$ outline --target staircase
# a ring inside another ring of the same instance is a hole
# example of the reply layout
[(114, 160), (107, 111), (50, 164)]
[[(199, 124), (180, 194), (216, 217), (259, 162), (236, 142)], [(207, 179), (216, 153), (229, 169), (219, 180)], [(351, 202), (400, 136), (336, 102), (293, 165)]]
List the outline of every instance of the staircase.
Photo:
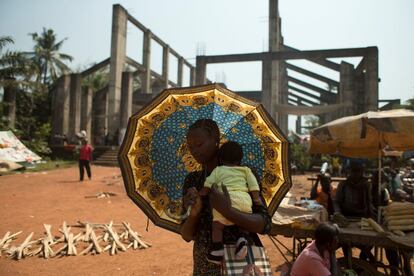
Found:
[(119, 166), (117, 157), (119, 149), (119, 147), (115, 146), (111, 146), (113, 147), (98, 147), (94, 149), (95, 159), (94, 164), (104, 166), (113, 166), (117, 167)]

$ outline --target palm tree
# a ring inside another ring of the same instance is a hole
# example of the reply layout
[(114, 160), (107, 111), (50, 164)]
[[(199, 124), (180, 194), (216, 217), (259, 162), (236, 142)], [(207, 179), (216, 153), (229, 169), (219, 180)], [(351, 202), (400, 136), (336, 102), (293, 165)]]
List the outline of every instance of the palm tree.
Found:
[(37, 77), (37, 81), (44, 84), (48, 84), (47, 80), (49, 76), (51, 80), (54, 81), (63, 73), (70, 72), (70, 68), (63, 62), (67, 61), (71, 62), (73, 58), (69, 55), (59, 52), (60, 48), (62, 47), (63, 43), (67, 38), (66, 38), (56, 43), (57, 38), (56, 35), (52, 29), (43, 28), (43, 32), (39, 35), (38, 33), (31, 33), (32, 38), (35, 43), (34, 52), (28, 53), (31, 56), (34, 63), (37, 67), (39, 73)]
[(9, 36), (0, 36), (0, 83), (3, 87), (20, 84), (26, 85), (30, 85), (30, 78), (34, 73), (36, 69), (31, 62), (24, 53), (20, 52), (7, 50), (3, 54), (3, 50), (8, 44), (12, 44), (14, 43), (13, 39)]

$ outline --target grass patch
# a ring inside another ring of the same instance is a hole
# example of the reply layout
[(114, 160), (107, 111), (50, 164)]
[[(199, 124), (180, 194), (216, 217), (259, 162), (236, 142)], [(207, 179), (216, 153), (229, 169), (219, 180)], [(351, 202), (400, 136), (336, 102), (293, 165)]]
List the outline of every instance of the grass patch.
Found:
[(39, 163), (37, 164), (33, 167), (28, 167), (20, 169), (13, 171), (2, 173), (0, 173), (0, 175), (21, 174), (27, 172), (36, 172), (47, 171), (56, 169), (65, 168), (71, 167), (77, 165), (77, 161), (71, 160), (50, 160), (45, 163)]
[(61, 168), (66, 168), (71, 167), (77, 164), (77, 162), (72, 160), (50, 160), (45, 163), (40, 163), (35, 165), (37, 166), (33, 167), (27, 167), (25, 171), (32, 172), (46, 171)]

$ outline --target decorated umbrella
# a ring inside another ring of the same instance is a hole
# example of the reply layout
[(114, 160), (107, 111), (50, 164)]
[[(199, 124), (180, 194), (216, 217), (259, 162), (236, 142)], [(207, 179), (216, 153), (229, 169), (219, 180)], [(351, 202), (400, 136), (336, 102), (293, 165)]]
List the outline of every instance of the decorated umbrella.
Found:
[(212, 119), (218, 124), (221, 134), (221, 143), (230, 140), (239, 142), (243, 146), (244, 155), (242, 163), (257, 172), (261, 184), (264, 198), (269, 208), (270, 215), (274, 214), (280, 202), (291, 186), (291, 182), (288, 159), (288, 141), (271, 118), (262, 105), (242, 97), (216, 84), (195, 87), (166, 89), (142, 109), (130, 118), (126, 134), (119, 152), (118, 158), (128, 196), (144, 211), (154, 224), (178, 233), (180, 221), (176, 218), (182, 213), (182, 191), (184, 180), (187, 174), (201, 168), (191, 155), (186, 144), (186, 134), (189, 126), (199, 119), (206, 118)]
[[(316, 128), (311, 131), (310, 146), (309, 153), (336, 154), (348, 157), (365, 158), (378, 158), (379, 174), (379, 183), (381, 183), (381, 156), (386, 156), (388, 151), (405, 151), (414, 149), (414, 111), (401, 109), (387, 111), (369, 112), (353, 116), (344, 117), (333, 121)], [(380, 195), (380, 185), (378, 185), (379, 193)]]

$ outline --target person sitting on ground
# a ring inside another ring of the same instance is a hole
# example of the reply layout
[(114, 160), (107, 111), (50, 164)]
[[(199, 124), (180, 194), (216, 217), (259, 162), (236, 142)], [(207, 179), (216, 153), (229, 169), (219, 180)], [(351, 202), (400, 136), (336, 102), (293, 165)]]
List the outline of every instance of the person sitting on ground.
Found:
[[(229, 193), (232, 207), (242, 212), (248, 213), (252, 213), (252, 205), (262, 205), (260, 198), (260, 189), (256, 178), (249, 167), (241, 166), (243, 155), (243, 151), (241, 145), (234, 141), (230, 141), (223, 144), (219, 149), (218, 155), (220, 165), (214, 169), (210, 175), (206, 178), (204, 186), (200, 193), (201, 197), (208, 195), (213, 184), (224, 185)], [(223, 231), (224, 227), (235, 224), (214, 209), (212, 211), (213, 216), (212, 229), (212, 243), (210, 252), (207, 258), (210, 262), (217, 263), (221, 263), (224, 254), (223, 235)], [(247, 253), (247, 241), (244, 237), (240, 237), (237, 242), (235, 256), (240, 259), (244, 258)]]
[(335, 252), (338, 247), (338, 237), (339, 231), (337, 226), (326, 223), (320, 223), (315, 231), (315, 240), (310, 243), (300, 254), (293, 265), (291, 271), (291, 276), (319, 276), (338, 275), (338, 271)]
[(319, 174), (317, 179), (314, 185), (312, 186), (310, 194), (310, 199), (315, 200), (327, 210), (329, 215), (331, 215), (334, 213), (333, 200), (334, 195), (335, 191), (332, 187), (331, 184), (331, 178), (329, 174), (327, 173), (323, 173), (325, 174)]

